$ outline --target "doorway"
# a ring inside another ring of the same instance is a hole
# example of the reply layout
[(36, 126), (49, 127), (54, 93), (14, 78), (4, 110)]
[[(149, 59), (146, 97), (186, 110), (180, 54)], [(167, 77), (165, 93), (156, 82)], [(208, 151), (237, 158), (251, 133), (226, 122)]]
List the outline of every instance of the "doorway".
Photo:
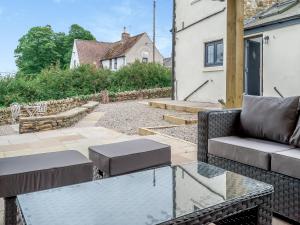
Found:
[(245, 61), (244, 86), (244, 90), (245, 94), (250, 95), (254, 95), (258, 96), (262, 95), (263, 91), (262, 84), (262, 79), (263, 49), (263, 40), (262, 36), (258, 36), (260, 37), (254, 37), (245, 39)]

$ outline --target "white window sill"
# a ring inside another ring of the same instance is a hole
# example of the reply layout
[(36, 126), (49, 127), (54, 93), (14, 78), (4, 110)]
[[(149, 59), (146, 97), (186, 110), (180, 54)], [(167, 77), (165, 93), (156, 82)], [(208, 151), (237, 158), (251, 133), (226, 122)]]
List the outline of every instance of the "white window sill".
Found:
[(216, 66), (214, 67), (204, 67), (203, 72), (208, 72), (223, 71), (224, 70), (224, 66)]

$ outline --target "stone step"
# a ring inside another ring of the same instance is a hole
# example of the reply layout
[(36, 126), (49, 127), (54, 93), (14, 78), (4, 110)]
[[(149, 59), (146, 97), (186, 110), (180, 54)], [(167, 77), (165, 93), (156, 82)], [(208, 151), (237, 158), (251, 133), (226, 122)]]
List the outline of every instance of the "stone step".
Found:
[(164, 115), (163, 118), (166, 121), (172, 124), (179, 125), (186, 125), (197, 124), (198, 122), (197, 116), (193, 114), (183, 114), (181, 115), (176, 116), (174, 115)]
[(153, 100), (148, 103), (150, 107), (164, 109), (169, 110), (173, 110), (181, 112), (193, 113), (197, 113), (203, 111), (214, 110), (223, 108), (218, 104), (213, 103), (195, 102), (176, 101), (166, 100)]
[(177, 127), (177, 125), (172, 125), (170, 126), (165, 126), (149, 127), (144, 127), (138, 128), (138, 134), (141, 136), (146, 136), (158, 134), (157, 133), (155, 130), (157, 130), (167, 128)]
[(89, 102), (81, 106), (83, 108), (84, 108), (88, 109), (88, 113), (89, 113), (95, 109), (99, 104), (99, 102), (93, 101), (89, 101)]

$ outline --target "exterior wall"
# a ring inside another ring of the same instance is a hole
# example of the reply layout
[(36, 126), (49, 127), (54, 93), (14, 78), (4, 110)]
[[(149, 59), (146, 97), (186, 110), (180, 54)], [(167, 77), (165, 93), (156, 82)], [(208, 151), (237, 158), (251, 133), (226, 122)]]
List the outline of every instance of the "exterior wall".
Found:
[(76, 40), (75, 40), (73, 45), (73, 49), (70, 63), (70, 69), (76, 68), (76, 67), (80, 66), (79, 58), (77, 49), (76, 44)]
[[(226, 10), (223, 12), (210, 18), (204, 20), (182, 31), (179, 31), (184, 27), (186, 27), (225, 8), (227, 2), (211, 1), (199, 1), (191, 5), (192, 0), (176, 0), (176, 28), (175, 65), (175, 74), (176, 78), (175, 85), (175, 98), (178, 100), (182, 100), (188, 96), (193, 91), (206, 81), (210, 82), (188, 99), (191, 101), (217, 102), (220, 99), (226, 99), (226, 78), (225, 74), (226, 68)], [(204, 67), (205, 42), (219, 40), (223, 38), (224, 50), (224, 57), (223, 66), (219, 67)]]
[(269, 36), (269, 44), (264, 44), (263, 51), (263, 96), (279, 96), (274, 90), (276, 86), (283, 96), (291, 96), (300, 95), (300, 90), (299, 86), (300, 82), (300, 65), (299, 61), (300, 57), (300, 43), (299, 39), (300, 35), (300, 24), (298, 24), (274, 30), (264, 32), (263, 36)]
[[(124, 66), (126, 65), (126, 58), (124, 57), (119, 57), (121, 58), (112, 59), (112, 66), (111, 70), (114, 71), (118, 70)], [(110, 60), (106, 60), (102, 61), (103, 68), (108, 69), (110, 69)], [(117, 61), (117, 69), (114, 68), (114, 65), (116, 59)]]
[[(143, 57), (147, 55), (148, 57), (148, 62), (153, 62), (153, 48), (152, 50), (153, 43), (152, 41), (147, 34), (144, 34), (141, 38), (126, 54), (126, 63), (132, 63), (136, 61), (137, 60), (142, 61)], [(161, 54), (157, 48), (156, 47), (155, 55), (156, 53), (155, 58), (157, 63), (163, 64), (164, 57)], [(146, 52), (149, 54), (144, 54)]]

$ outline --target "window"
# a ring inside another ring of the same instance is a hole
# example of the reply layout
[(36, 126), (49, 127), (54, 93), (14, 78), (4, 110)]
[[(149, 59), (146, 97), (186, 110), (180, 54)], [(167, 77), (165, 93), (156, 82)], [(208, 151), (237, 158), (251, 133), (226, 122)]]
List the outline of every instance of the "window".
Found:
[(218, 40), (220, 41), (217, 41), (205, 43), (205, 67), (222, 66), (223, 64), (223, 40)]
[(112, 69), (112, 59), (110, 59), (109, 62), (109, 69)]
[(147, 57), (143, 57), (142, 60), (143, 63), (148, 63), (148, 58)]
[(114, 59), (114, 69), (117, 70), (117, 59)]

